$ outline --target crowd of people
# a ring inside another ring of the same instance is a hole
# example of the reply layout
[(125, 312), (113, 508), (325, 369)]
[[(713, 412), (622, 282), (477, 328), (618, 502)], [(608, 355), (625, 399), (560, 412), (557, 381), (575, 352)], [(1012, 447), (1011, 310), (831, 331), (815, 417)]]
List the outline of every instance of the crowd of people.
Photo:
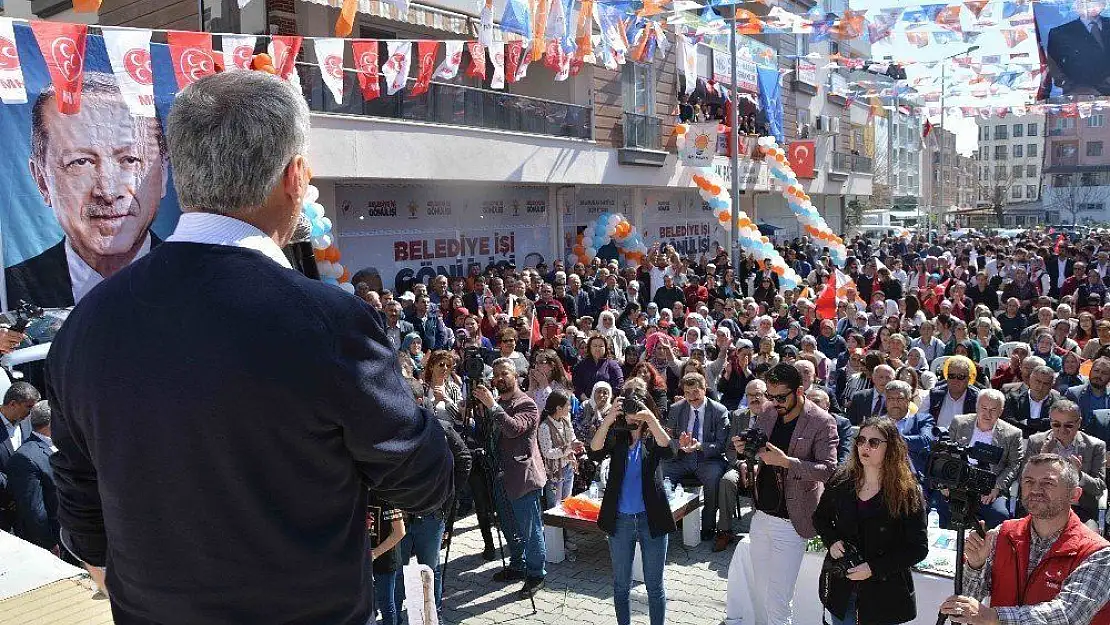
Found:
[[(466, 438), (473, 454), (493, 456), (493, 462), (476, 463), (459, 499), (458, 517), (477, 510), (488, 559), (496, 558), (491, 528), (498, 520), (511, 548), (511, 564), (494, 578), (501, 582), (523, 581), (520, 597), (532, 596), (544, 583), (542, 511), (600, 484), (600, 526), (610, 537), (617, 622), (627, 623), (633, 543), (641, 545), (652, 623), (664, 623), (666, 602), (662, 578), (668, 534), (674, 530), (666, 485), (702, 487), (701, 536), (719, 552), (735, 541), (739, 499), (750, 496), (755, 510), (751, 525), (753, 557), (766, 564), (758, 586), (767, 623), (790, 623), (793, 591), (806, 541), (819, 535), (837, 559), (851, 539), (867, 560), (824, 589), (831, 614), (857, 615), (837, 622), (903, 622), (912, 618), (904, 605), (910, 566), (924, 558), (926, 517), (932, 511), (945, 528), (951, 523), (947, 492), (928, 488), (928, 456), (942, 430), (961, 447), (982, 443), (998, 448), (994, 486), (974, 511), (989, 531), (1032, 510), (1023, 477), (1031, 459), (1063, 483), (1074, 477), (1081, 492), (1067, 509), (1082, 523), (1100, 523), (1104, 506), (1110, 372), (1110, 236), (1072, 237), (1030, 231), (1022, 239), (921, 237), (853, 240), (843, 274), (852, 280), (831, 299), (829, 253), (804, 236), (778, 246), (805, 282), (795, 290), (780, 290), (777, 273), (746, 258), (735, 268), (721, 247), (695, 259), (655, 246), (639, 267), (594, 259), (590, 264), (475, 268), (468, 276), (441, 276), (391, 292), (356, 282), (356, 293), (385, 315), (387, 337), (399, 351), (403, 374), (423, 386), (424, 402)], [(767, 435), (766, 445), (745, 455), (744, 435), (752, 427)], [(464, 372), (466, 359), (480, 358), (482, 376)], [(1043, 460), (1044, 453), (1065, 459), (1064, 466)], [(628, 397), (636, 401), (637, 413), (624, 411)]]

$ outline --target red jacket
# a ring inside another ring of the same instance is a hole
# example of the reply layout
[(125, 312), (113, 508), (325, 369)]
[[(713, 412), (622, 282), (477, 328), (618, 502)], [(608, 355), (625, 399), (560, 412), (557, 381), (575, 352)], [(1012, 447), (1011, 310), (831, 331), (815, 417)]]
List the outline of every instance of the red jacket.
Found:
[[(996, 608), (1038, 604), (1054, 599), (1061, 589), (1068, 576), (1088, 557), (1096, 551), (1108, 547), (1110, 543), (1083, 524), (1072, 511), (1069, 520), (1062, 534), (1047, 552), (1031, 575), (1027, 571), (1031, 540), (1031, 517), (1006, 521), (1001, 525), (996, 544), (992, 570), (991, 606)], [(1110, 625), (1110, 606), (1106, 606), (1097, 613), (1092, 621), (1092, 625)]]

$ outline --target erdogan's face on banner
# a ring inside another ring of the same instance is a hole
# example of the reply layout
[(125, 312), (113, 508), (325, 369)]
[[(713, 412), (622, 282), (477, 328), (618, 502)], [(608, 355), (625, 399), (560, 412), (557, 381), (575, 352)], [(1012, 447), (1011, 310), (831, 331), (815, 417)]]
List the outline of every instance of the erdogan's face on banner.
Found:
[(88, 265), (104, 276), (110, 275), (133, 259), (147, 239), (147, 233), (167, 188), (167, 164), (160, 124), (155, 118), (133, 117), (111, 78), (106, 76), (107, 85), (94, 78), (83, 93), (81, 109), (76, 115), (59, 114), (52, 94), (44, 93), (36, 104), (32, 125), (32, 148), (30, 171), (47, 206), (51, 207), (71, 246)]

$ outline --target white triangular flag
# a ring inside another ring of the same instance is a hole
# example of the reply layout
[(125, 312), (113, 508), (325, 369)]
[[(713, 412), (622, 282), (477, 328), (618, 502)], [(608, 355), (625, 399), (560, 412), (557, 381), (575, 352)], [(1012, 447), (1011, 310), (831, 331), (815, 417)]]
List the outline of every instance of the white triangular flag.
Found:
[(320, 38), (315, 40), (315, 50), (317, 62), (320, 68), (322, 80), (328, 88), (337, 104), (342, 104), (344, 92), (344, 75), (343, 66), (344, 38)]
[(489, 48), (493, 46), (493, 40), (494, 22), (492, 8), (489, 4), (484, 4), (481, 10), (480, 15), (479, 35), (478, 40), (484, 47)]
[(153, 78), (149, 45), (152, 31), (141, 29), (117, 29), (104, 27), (102, 31), (105, 46), (117, 84), (132, 116), (141, 117), (155, 117)]
[(445, 57), (436, 70), (433, 78), (437, 80), (449, 80), (453, 79), (457, 76), (461, 63), (465, 41), (455, 41), (449, 40), (444, 42), (445, 46)]
[(555, 81), (560, 82), (565, 81), (570, 77), (571, 55), (567, 54), (561, 54), (559, 57), (559, 68), (554, 78)]
[(493, 73), (490, 85), (490, 89), (503, 89), (505, 86), (505, 46), (504, 42), (496, 42), (493, 46), (489, 48), (491, 54), (489, 54), (493, 67)]
[(221, 42), (222, 52), (224, 63), (224, 71), (230, 71), (249, 70), (257, 42), (257, 37), (249, 35), (221, 35)]
[(684, 34), (676, 33), (678, 64), (684, 78), (684, 86), (686, 95), (692, 93), (696, 87), (697, 75), (697, 57), (696, 48)]
[(519, 81), (526, 77), (528, 67), (531, 61), (533, 43), (529, 43), (526, 47), (521, 61), (516, 73), (516, 81)]
[(387, 82), (387, 95), (393, 95), (404, 88), (410, 71), (412, 43), (411, 41), (387, 41), (388, 58), (382, 66), (382, 73)]
[(5, 104), (24, 104), (28, 101), (20, 57), (17, 49), (12, 18), (0, 17), (0, 100)]

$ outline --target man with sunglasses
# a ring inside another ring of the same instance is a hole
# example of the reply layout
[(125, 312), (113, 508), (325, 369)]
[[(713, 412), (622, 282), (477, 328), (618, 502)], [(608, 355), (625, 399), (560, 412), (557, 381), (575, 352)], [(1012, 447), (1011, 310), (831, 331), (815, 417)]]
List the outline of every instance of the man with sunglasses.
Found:
[(975, 412), (977, 399), (979, 391), (970, 385), (973, 362), (963, 356), (953, 356), (947, 362), (945, 382), (934, 387), (923, 401), (919, 411), (931, 414), (937, 427), (948, 427), (956, 416)]
[[(755, 620), (770, 625), (792, 625), (793, 595), (807, 541), (817, 535), (812, 519), (826, 482), (836, 469), (836, 453), (838, 438), (835, 421), (831, 415), (806, 398), (802, 389), (802, 376), (793, 365), (780, 364), (771, 368), (764, 377), (767, 386), (765, 407), (755, 420), (755, 427), (767, 435), (770, 442), (758, 454), (754, 491), (756, 512), (752, 519), (750, 536), (752, 561), (760, 563), (761, 572), (756, 581), (756, 592), (762, 596), (753, 599), (752, 604), (762, 609)], [(727, 623), (739, 620), (740, 602), (729, 601)], [(745, 443), (738, 436), (731, 439), (739, 455), (745, 453)], [(730, 588), (730, 595), (744, 591), (738, 588)]]
[(1082, 491), (1079, 501), (1072, 506), (1082, 522), (1098, 518), (1099, 501), (1106, 488), (1105, 478), (1106, 466), (1106, 443), (1080, 430), (1081, 420), (1079, 408), (1073, 401), (1062, 399), (1053, 405), (1049, 414), (1050, 430), (1034, 434), (1027, 442), (1025, 456), (1030, 457), (1039, 453), (1054, 453), (1069, 461), (1079, 472), (1079, 485)]

